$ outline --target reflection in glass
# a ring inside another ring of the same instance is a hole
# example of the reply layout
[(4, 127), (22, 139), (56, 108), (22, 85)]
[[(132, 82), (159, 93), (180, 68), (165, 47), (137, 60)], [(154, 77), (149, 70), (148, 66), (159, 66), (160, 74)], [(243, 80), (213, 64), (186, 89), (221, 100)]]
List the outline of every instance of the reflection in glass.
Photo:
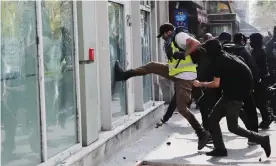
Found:
[(227, 32), (232, 33), (232, 31), (231, 24), (227, 25), (212, 25), (212, 26), (211, 30), (212, 28), (212, 33), (214, 36), (218, 36), (219, 34), (223, 32)]
[[(143, 65), (148, 63), (151, 61), (150, 36), (150, 16), (149, 12), (141, 10), (141, 29), (140, 27), (141, 32), (141, 36), (142, 54), (142, 61)], [(143, 95), (144, 103), (146, 103), (152, 100), (152, 75), (145, 75), (147, 76), (143, 76)]]
[(73, 6), (72, 1), (42, 1), (43, 42), (45, 79), (45, 91), (46, 113), (47, 135), (48, 155), (51, 157), (77, 143), (77, 130), (76, 107), (76, 97), (74, 79), (74, 50), (73, 11)]
[(37, 62), (36, 25), (35, 1), (1, 1), (1, 165), (4, 166), (35, 166), (41, 162), (41, 149), (38, 106), (38, 91)]
[(119, 60), (120, 64), (120, 65), (124, 70), (125, 64), (125, 56), (124, 29), (124, 25), (123, 6), (119, 4), (111, 2), (109, 2), (108, 5), (109, 28), (109, 41), (110, 45), (109, 47), (110, 55), (111, 77), (112, 100), (112, 115), (113, 121), (125, 115), (126, 115), (126, 84), (123, 82), (115, 82), (114, 73), (114, 67), (116, 60)]

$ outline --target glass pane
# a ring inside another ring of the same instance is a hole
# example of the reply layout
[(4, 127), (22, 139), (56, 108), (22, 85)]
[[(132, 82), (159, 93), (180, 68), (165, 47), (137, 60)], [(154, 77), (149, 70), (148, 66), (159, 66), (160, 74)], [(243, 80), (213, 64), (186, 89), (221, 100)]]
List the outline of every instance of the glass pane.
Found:
[(36, 24), (35, 1), (1, 1), (1, 145), (1, 166), (35, 166), (41, 162), (40, 136), (38, 102), (37, 61)]
[[(148, 63), (151, 61), (150, 36), (150, 13), (145, 11), (141, 11), (141, 29), (141, 36), (142, 54), (142, 61), (143, 65)], [(144, 103), (146, 103), (152, 100), (152, 75), (145, 75), (147, 76), (143, 76), (143, 95)]]
[(109, 27), (109, 40), (110, 44), (109, 48), (110, 52), (111, 77), (112, 101), (112, 115), (113, 121), (116, 120), (122, 116), (126, 115), (126, 84), (123, 82), (117, 82), (116, 84), (114, 77), (114, 67), (116, 60), (119, 60), (120, 64), (120, 65), (124, 70), (125, 66), (125, 46), (124, 27), (124, 23), (123, 6), (119, 4), (111, 2), (110, 1), (108, 5)]
[(45, 81), (45, 91), (46, 113), (48, 154), (50, 157), (68, 148), (77, 143), (77, 130), (76, 107), (76, 96), (74, 80), (74, 42), (73, 19), (73, 5), (72, 1), (43, 1), (42, 4), (43, 37)]

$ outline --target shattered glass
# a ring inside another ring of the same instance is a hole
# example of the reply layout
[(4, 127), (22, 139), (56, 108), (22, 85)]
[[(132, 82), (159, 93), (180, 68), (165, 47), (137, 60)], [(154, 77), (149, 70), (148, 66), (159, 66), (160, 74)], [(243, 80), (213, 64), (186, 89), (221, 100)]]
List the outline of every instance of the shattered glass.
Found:
[(1, 1), (1, 145), (1, 166), (33, 166), (39, 164), (41, 161), (40, 136), (38, 104), (38, 84), (36, 31), (36, 24), (35, 1)]
[[(144, 65), (150, 62), (151, 60), (151, 55), (150, 34), (150, 16), (149, 12), (141, 10), (141, 14), (140, 12), (141, 18), (141, 33), (140, 31), (141, 36), (142, 54), (142, 64)], [(143, 95), (144, 103), (146, 103), (152, 100), (153, 100), (152, 93), (152, 75), (145, 75), (147, 76), (143, 76)]]
[(45, 93), (47, 134), (48, 155), (51, 157), (77, 143), (77, 129), (76, 106), (76, 92), (74, 74), (74, 57), (75, 53), (74, 40), (73, 17), (73, 1), (42, 1), (42, 15), (43, 45), (44, 59)]
[(123, 70), (124, 68), (125, 70), (125, 42), (124, 29), (124, 25), (123, 6), (119, 4), (113, 2), (109, 2), (108, 5), (109, 28), (109, 39), (110, 47), (109, 45), (110, 55), (111, 79), (112, 103), (111, 101), (112, 116), (112, 120), (114, 121), (123, 116), (126, 115), (126, 83), (124, 82), (115, 82), (114, 68), (115, 64), (115, 63), (118, 59)]

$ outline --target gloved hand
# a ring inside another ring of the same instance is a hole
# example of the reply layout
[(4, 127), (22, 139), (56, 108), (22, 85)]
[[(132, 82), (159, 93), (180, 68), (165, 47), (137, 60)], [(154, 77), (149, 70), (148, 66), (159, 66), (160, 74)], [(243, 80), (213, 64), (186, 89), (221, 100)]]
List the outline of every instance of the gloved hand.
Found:
[(181, 59), (185, 60), (185, 52), (178, 51), (180, 52), (176, 52), (173, 54), (173, 58), (176, 59)]

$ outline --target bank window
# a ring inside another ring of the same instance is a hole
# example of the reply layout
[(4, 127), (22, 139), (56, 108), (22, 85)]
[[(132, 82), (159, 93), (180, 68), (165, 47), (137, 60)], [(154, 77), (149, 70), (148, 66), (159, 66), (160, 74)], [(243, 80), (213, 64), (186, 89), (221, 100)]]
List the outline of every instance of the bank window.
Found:
[(43, 42), (44, 64), (44, 75), (45, 97), (46, 115), (48, 156), (51, 157), (77, 143), (77, 129), (76, 106), (76, 92), (71, 89), (75, 89), (74, 68), (74, 42), (73, 19), (73, 1), (42, 1), (42, 18)]
[[(152, 60), (151, 49), (151, 37), (150, 33), (151, 29), (150, 15), (150, 10), (149, 6), (140, 5), (141, 10), (140, 13), (141, 21), (140, 26), (141, 24), (140, 30), (140, 34), (142, 54), (142, 64), (144, 65), (148, 63)], [(145, 104), (153, 100), (153, 86), (152, 75), (145, 75), (147, 76), (143, 76), (143, 99)]]
[[(0, 1), (1, 7), (1, 115), (1, 166), (34, 166), (47, 161), (54, 156), (56, 157), (63, 156), (62, 153), (66, 151), (71, 153), (76, 146), (80, 146), (77, 128), (78, 124), (77, 119), (77, 113), (75, 83), (75, 49), (73, 21), (73, 1)], [(43, 45), (38, 44), (37, 39), (43, 41)]]
[(39, 115), (38, 85), (37, 54), (38, 53), (36, 41), (36, 7), (35, 1), (1, 1), (1, 83), (1, 163), (2, 166), (25, 166), (36, 165), (41, 162), (41, 137)]
[(121, 81), (122, 82), (116, 82), (115, 79), (114, 71), (115, 61), (119, 61), (120, 65), (124, 70), (126, 65), (125, 63), (126, 59), (125, 54), (125, 39), (124, 32), (125, 34), (124, 19), (124, 6), (121, 4), (113, 2), (108, 2), (108, 8), (109, 30), (109, 41), (110, 45), (109, 46), (110, 56), (111, 82), (112, 100), (111, 104), (112, 114), (112, 120), (113, 122), (126, 115), (127, 113), (127, 108), (126, 103), (127, 105), (126, 83)]

